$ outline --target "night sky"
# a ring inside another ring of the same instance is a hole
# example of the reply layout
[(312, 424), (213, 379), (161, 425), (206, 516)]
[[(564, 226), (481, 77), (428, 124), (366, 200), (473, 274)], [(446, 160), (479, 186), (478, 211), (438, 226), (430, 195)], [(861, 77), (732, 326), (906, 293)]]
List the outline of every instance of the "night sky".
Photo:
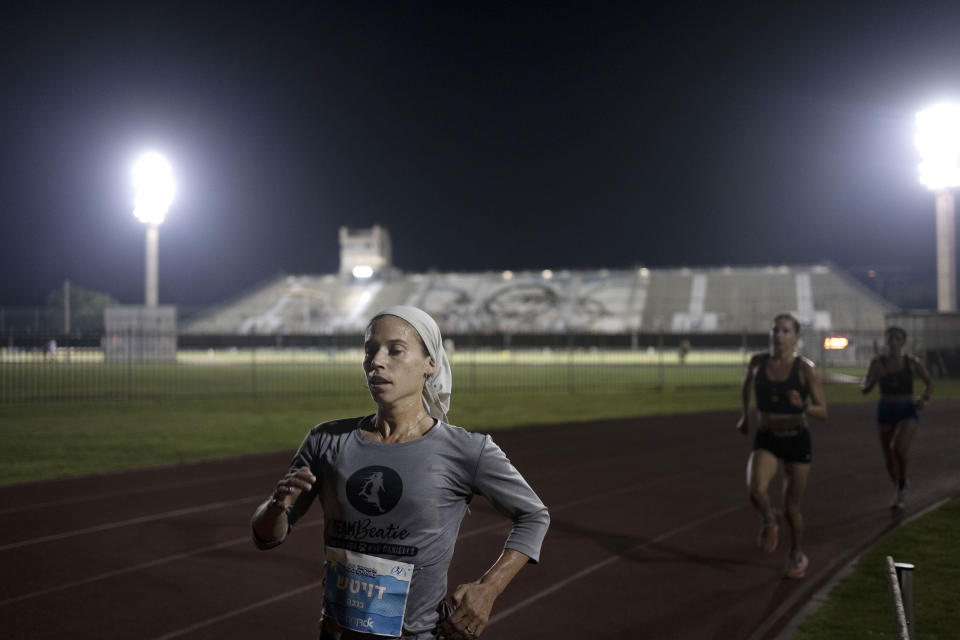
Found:
[(338, 267), (337, 228), (383, 225), (392, 233), (395, 265), (408, 272), (809, 263), (827, 259), (851, 268), (873, 265), (934, 273), (934, 198), (917, 180), (914, 112), (942, 99), (960, 96), (960, 3), (790, 3), (794, 8), (679, 2), (653, 10), (638, 3), (202, 2), (187, 3), (4, 3), (0, 13), (0, 69), (3, 149), (0, 184), (0, 306), (39, 304), (66, 279), (132, 304), (143, 301), (144, 228), (132, 215), (131, 164), (143, 150), (162, 151), (174, 166), (178, 193), (160, 233), (160, 301), (190, 306), (222, 301), (280, 273), (334, 273)]

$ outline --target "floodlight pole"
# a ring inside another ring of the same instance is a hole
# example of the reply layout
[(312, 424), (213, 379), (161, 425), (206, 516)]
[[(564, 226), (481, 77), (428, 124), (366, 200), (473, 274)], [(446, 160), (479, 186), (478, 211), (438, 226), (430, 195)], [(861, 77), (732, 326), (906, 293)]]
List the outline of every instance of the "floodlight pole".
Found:
[(917, 129), (915, 142), (923, 160), (918, 167), (920, 182), (934, 191), (936, 199), (937, 287), (937, 303), (939, 312), (952, 312), (957, 310), (956, 253), (954, 198), (951, 189), (960, 186), (960, 107), (947, 101), (930, 107), (916, 114)]
[(937, 292), (938, 312), (949, 312), (957, 310), (956, 291), (956, 256), (955, 221), (955, 207), (953, 193), (948, 189), (939, 189), (936, 194), (936, 227), (937, 249)]
[(169, 163), (156, 153), (148, 153), (140, 158), (134, 167), (134, 183), (137, 191), (135, 200), (134, 215), (146, 225), (145, 276), (145, 307), (154, 309), (158, 304), (158, 229), (168, 209), (174, 193), (174, 186)]
[(158, 301), (158, 225), (154, 224), (146, 224), (146, 233), (145, 270), (145, 305), (148, 307), (157, 307)]

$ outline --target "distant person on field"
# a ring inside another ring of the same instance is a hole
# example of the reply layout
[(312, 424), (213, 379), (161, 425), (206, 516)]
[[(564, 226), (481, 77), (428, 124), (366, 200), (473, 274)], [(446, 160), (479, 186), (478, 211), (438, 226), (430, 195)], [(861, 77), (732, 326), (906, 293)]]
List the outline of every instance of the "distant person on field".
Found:
[[(524, 565), (537, 562), (549, 521), (547, 508), (490, 437), (465, 431), (446, 422), (453, 380), (438, 326), (428, 314), (414, 307), (399, 306), (386, 309), (374, 317), (365, 330), (363, 368), (370, 393), (378, 408), (375, 414), (323, 423), (310, 430), (272, 496), (257, 508), (252, 521), (254, 541), (260, 549), (279, 546), (314, 501), (319, 501), (324, 514), (324, 539), (316, 547), (326, 549), (324, 600), (320, 640), (381, 640), (385, 638), (471, 640), (479, 636), (489, 621), (494, 602)], [(483, 495), (514, 523), (501, 556), (481, 578), (458, 587), (447, 602), (447, 576), (461, 522), (474, 495)]]
[(687, 339), (682, 339), (679, 344), (679, 364), (684, 366), (686, 357), (691, 349), (691, 342)]
[[(929, 401), (934, 385), (920, 358), (904, 354), (907, 334), (902, 328), (893, 326), (886, 330), (886, 354), (873, 357), (861, 386), (862, 393), (867, 394), (879, 383), (880, 397), (876, 412), (878, 431), (888, 473), (894, 485), (894, 495), (890, 506), (895, 509), (903, 509), (908, 485), (908, 451), (918, 427), (918, 413)], [(924, 382), (924, 393), (918, 398), (914, 398), (914, 375)]]
[(770, 554), (778, 547), (779, 526), (778, 517), (768, 495), (768, 488), (781, 462), (783, 466), (783, 513), (791, 533), (790, 551), (784, 574), (788, 578), (804, 578), (809, 561), (802, 549), (803, 520), (800, 505), (807, 483), (812, 457), (812, 442), (807, 420), (808, 416), (822, 420), (827, 418), (827, 407), (821, 384), (812, 362), (796, 353), (800, 324), (791, 314), (779, 314), (773, 320), (769, 352), (754, 355), (748, 365), (742, 387), (742, 415), (737, 424), (738, 431), (747, 436), (750, 429), (750, 396), (753, 391), (759, 416), (759, 423), (747, 465), (747, 481), (750, 501), (761, 516), (761, 526), (756, 545)]

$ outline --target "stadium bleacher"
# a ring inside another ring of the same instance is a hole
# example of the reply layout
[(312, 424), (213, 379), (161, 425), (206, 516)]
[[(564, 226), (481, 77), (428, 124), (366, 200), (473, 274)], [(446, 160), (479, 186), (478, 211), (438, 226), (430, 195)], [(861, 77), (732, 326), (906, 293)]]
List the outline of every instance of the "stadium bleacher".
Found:
[(804, 325), (820, 330), (883, 331), (885, 315), (899, 309), (856, 282), (833, 264), (757, 267), (716, 267), (664, 269), (594, 270), (403, 274), (395, 269), (373, 279), (354, 278), (347, 274), (283, 276), (233, 300), (216, 306), (180, 328), (185, 334), (323, 334), (360, 331), (375, 311), (394, 304), (409, 304), (421, 307), (435, 317), (444, 332), (457, 333), (710, 333), (765, 332), (773, 315), (785, 311), (794, 313)]

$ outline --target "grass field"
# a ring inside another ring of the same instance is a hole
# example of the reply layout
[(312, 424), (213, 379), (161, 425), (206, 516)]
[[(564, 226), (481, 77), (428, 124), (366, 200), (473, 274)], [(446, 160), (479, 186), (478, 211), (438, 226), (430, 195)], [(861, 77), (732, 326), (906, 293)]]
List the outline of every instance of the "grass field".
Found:
[[(196, 461), (296, 448), (308, 428), (327, 419), (373, 412), (373, 405), (367, 393), (358, 385), (348, 391), (311, 396), (260, 395), (202, 399), (180, 397), (151, 400), (20, 403), (0, 404), (0, 431), (5, 445), (0, 449), (0, 485), (61, 477)], [(737, 384), (632, 390), (608, 389), (580, 390), (572, 394), (564, 388), (523, 393), (513, 391), (455, 391), (449, 419), (470, 429), (489, 430), (521, 425), (545, 424), (648, 415), (665, 415), (713, 410), (736, 410), (739, 406)], [(830, 403), (871, 402), (860, 395), (856, 385), (826, 385), (826, 394)], [(940, 384), (938, 396), (960, 395), (960, 384)]]
[(924, 515), (883, 539), (857, 561), (854, 570), (834, 587), (824, 605), (801, 624), (793, 640), (853, 640), (894, 638), (894, 621), (886, 574), (885, 557), (889, 555), (896, 561), (914, 563), (914, 597), (916, 612), (916, 637), (928, 640), (952, 640), (960, 636), (960, 609), (957, 605), (957, 586), (960, 582), (960, 547), (953, 542), (960, 527), (960, 499), (954, 498), (940, 508)]
[[(7, 354), (0, 357), (0, 402), (32, 402), (54, 400), (122, 400), (160, 398), (175, 399), (202, 398), (341, 395), (364, 389), (360, 350), (280, 349), (260, 349), (256, 350), (182, 351), (172, 363), (104, 362), (100, 352), (57, 353), (55, 359), (38, 354)], [(682, 365), (675, 350), (518, 350), (458, 351), (451, 356), (456, 392), (547, 392), (559, 390), (569, 393), (617, 390), (629, 392), (651, 389), (727, 386), (739, 384), (748, 353), (738, 350), (704, 350), (691, 352)], [(824, 369), (824, 376), (861, 376), (865, 367), (835, 365)]]
[[(573, 350), (544, 348), (536, 349), (514, 349), (459, 350), (449, 354), (452, 364), (472, 363), (485, 364), (548, 364), (571, 360), (576, 364), (595, 364), (603, 362), (628, 365), (679, 364), (679, 353), (674, 349), (610, 349), (586, 348)], [(334, 349), (312, 348), (271, 348), (245, 349), (228, 348), (198, 350), (180, 349), (176, 355), (176, 363), (183, 364), (216, 366), (245, 365), (252, 361), (271, 364), (296, 364), (345, 363), (358, 365), (364, 356), (361, 348)], [(99, 348), (60, 349), (52, 355), (39, 351), (10, 351), (0, 348), (0, 363), (35, 364), (96, 364), (105, 362), (104, 351)], [(744, 364), (748, 355), (741, 349), (703, 349), (690, 351), (684, 360), (689, 365)]]

